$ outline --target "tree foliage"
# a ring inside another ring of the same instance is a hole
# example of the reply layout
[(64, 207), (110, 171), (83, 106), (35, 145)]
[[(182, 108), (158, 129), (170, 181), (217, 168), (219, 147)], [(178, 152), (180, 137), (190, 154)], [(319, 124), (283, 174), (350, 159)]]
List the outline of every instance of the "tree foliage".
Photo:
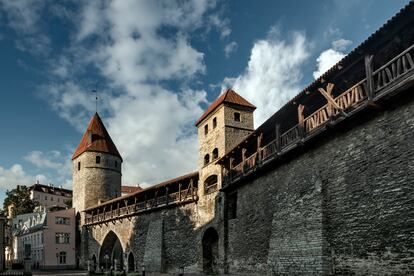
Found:
[(14, 217), (21, 214), (29, 213), (33, 212), (34, 208), (38, 205), (38, 203), (30, 199), (30, 192), (28, 187), (18, 185), (17, 188), (10, 190), (6, 191), (6, 197), (3, 204), (3, 208), (7, 211), (9, 206), (12, 205), (11, 213), (11, 217), (15, 218)]

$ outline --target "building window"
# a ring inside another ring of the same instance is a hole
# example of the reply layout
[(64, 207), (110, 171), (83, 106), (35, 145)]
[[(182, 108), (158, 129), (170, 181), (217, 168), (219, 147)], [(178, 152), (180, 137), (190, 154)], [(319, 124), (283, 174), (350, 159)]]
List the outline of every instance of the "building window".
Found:
[(241, 117), (239, 112), (235, 112), (234, 115), (234, 121), (240, 122), (241, 121)]
[(56, 244), (69, 244), (70, 236), (70, 234), (68, 233), (57, 233), (56, 232), (55, 239)]
[(66, 264), (66, 252), (62, 251), (63, 252), (59, 252), (58, 259), (59, 257), (59, 264)]
[(228, 219), (233, 219), (237, 218), (237, 192), (235, 192), (230, 194), (229, 194), (227, 199), (227, 203), (228, 209), (227, 207), (228, 215)]
[(45, 200), (47, 200), (47, 196), (45, 196)]
[(218, 150), (219, 149), (215, 148), (212, 153), (212, 156), (213, 160), (217, 159), (218, 157)]
[(206, 124), (204, 128), (205, 135), (209, 134), (208, 133), (208, 124)]
[(53, 195), (51, 198), (51, 201), (53, 201)]
[(60, 202), (60, 198), (58, 198), (57, 201)]
[(56, 217), (55, 219), (55, 223), (58, 224), (62, 224), (69, 225), (70, 223), (70, 218), (66, 217)]
[(217, 190), (217, 175), (211, 175), (205, 180), (204, 185), (204, 193), (207, 194), (211, 193)]
[(78, 162), (78, 172), (80, 170), (81, 166), (81, 162)]
[(96, 164), (100, 164), (101, 158), (100, 156), (96, 156)]
[(204, 165), (207, 165), (210, 161), (209, 153), (208, 155), (207, 153), (204, 157)]
[(118, 167), (118, 163), (119, 162), (115, 161), (115, 167)]
[(217, 124), (217, 120), (215, 116), (213, 119), (213, 129), (216, 128)]

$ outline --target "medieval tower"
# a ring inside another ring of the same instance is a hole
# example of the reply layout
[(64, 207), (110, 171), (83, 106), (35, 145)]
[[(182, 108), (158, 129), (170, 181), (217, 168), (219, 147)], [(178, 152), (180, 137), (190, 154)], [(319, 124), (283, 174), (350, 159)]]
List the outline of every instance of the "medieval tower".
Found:
[(73, 206), (76, 210), (76, 212), (81, 214), (81, 219), (80, 224), (83, 225), (83, 220), (82, 211), (88, 208), (121, 195), (121, 170), (122, 158), (107, 131), (98, 113), (94, 114), (77, 148), (72, 157), (73, 173)]
[(214, 192), (221, 188), (221, 166), (215, 164), (217, 160), (234, 147), (248, 135), (254, 131), (253, 114), (256, 107), (231, 89), (227, 89), (216, 101), (211, 104), (203, 115), (197, 120), (196, 125), (198, 129), (199, 155), (198, 167), (199, 169), (199, 186), (204, 188), (199, 190), (201, 195), (206, 195)]

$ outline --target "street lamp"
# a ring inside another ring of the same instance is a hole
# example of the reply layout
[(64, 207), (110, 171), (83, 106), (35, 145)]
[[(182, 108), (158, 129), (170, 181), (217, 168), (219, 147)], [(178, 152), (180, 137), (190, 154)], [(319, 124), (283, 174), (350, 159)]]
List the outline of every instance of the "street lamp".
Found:
[(143, 264), (142, 267), (142, 276), (145, 276), (145, 264)]
[(108, 271), (108, 265), (109, 257), (108, 253), (105, 253), (104, 258), (105, 259), (106, 271)]
[(184, 268), (185, 267), (181, 266), (179, 268), (179, 274), (177, 275), (182, 276), (184, 275)]

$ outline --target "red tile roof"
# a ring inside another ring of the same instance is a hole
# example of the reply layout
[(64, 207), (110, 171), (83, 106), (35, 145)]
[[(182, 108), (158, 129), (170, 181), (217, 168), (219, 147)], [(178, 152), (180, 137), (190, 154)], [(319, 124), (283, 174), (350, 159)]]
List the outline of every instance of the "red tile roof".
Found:
[(195, 126), (197, 126), (211, 113), (219, 106), (223, 103), (227, 103), (235, 105), (247, 107), (252, 109), (256, 109), (256, 106), (255, 106), (242, 97), (233, 90), (229, 89), (224, 93), (211, 104), (207, 109), (203, 115), (199, 118), (195, 124)]
[(73, 160), (84, 152), (88, 151), (108, 153), (116, 156), (122, 159), (122, 158), (111, 138), (106, 129), (101, 119), (97, 113), (95, 113), (90, 122), (87, 129), (82, 138), (77, 148), (72, 157), (72, 161)]
[(125, 185), (121, 186), (121, 193), (124, 194), (128, 194), (136, 192), (143, 190), (140, 186), (123, 186)]

